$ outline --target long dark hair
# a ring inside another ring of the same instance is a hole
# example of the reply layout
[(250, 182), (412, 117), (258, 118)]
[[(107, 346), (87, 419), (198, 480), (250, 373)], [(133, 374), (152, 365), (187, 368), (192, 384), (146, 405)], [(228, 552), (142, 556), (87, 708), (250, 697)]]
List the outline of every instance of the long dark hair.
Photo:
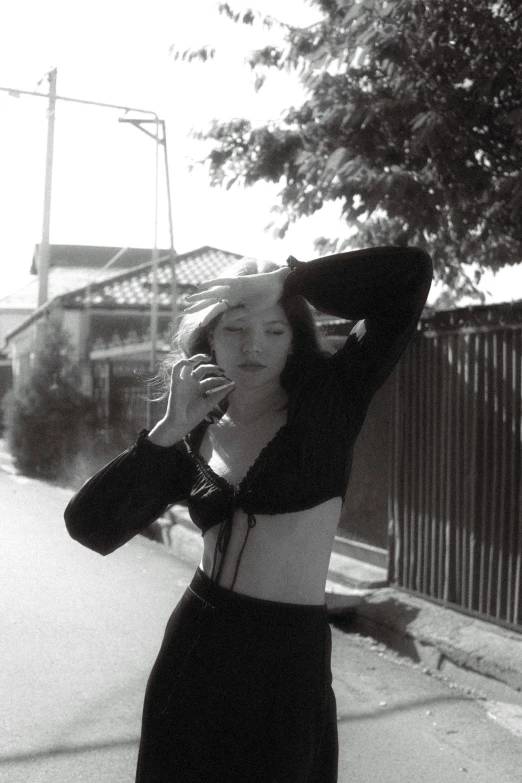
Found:
[[(280, 301), (293, 333), (292, 354), (283, 373), (282, 382), (290, 375), (286, 371), (290, 363), (297, 367), (313, 357), (329, 353), (323, 334), (315, 322), (311, 305), (300, 295), (283, 296)], [(173, 349), (162, 362), (159, 375), (155, 379), (154, 383), (159, 393), (155, 400), (162, 400), (168, 395), (172, 365), (182, 358), (188, 358), (200, 353), (211, 355), (212, 351), (209, 338), (220, 318), (221, 314), (204, 327), (199, 326), (199, 312), (183, 314), (173, 340)], [(247, 258), (235, 263), (222, 273), (219, 277), (235, 277), (276, 271), (282, 266), (274, 262)]]

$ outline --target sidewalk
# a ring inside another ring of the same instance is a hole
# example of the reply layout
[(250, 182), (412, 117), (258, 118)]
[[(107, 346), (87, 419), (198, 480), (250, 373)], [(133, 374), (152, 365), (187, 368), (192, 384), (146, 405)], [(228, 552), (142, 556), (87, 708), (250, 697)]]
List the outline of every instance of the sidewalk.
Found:
[[(495, 625), (463, 614), (386, 585), (385, 570), (333, 552), (326, 586), (326, 602), (333, 622), (374, 638), (415, 661), (423, 664), (427, 670), (449, 676), (460, 683), (480, 691), (486, 676), (497, 689), (498, 698), (522, 703), (522, 635)], [(194, 567), (200, 564), (202, 548), (201, 534), (190, 520), (185, 507), (175, 506), (149, 528), (150, 537), (172, 549), (177, 558)], [(12, 474), (16, 473), (4, 441), (0, 439), (0, 470)]]

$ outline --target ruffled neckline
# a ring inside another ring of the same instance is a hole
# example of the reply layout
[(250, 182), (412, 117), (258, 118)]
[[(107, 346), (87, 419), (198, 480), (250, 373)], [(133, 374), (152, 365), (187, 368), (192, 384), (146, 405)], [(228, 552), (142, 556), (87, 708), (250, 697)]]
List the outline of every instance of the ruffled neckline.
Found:
[(207, 478), (226, 489), (235, 497), (243, 496), (248, 490), (248, 488), (256, 473), (262, 466), (269, 457), (269, 452), (288, 430), (290, 422), (290, 417), (288, 413), (287, 421), (281, 426), (267, 443), (262, 448), (254, 461), (250, 466), (244, 476), (236, 486), (230, 482), (227, 478), (217, 473), (201, 455), (199, 451), (205, 433), (211, 423), (207, 421), (202, 422), (205, 426), (198, 425), (195, 444), (191, 443), (188, 436), (184, 439), (188, 452), (198, 465)]

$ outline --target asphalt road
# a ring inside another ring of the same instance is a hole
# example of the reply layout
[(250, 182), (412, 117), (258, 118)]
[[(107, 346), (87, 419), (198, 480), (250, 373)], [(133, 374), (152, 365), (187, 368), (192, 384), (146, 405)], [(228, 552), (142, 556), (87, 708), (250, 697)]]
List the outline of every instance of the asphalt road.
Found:
[[(0, 571), (0, 782), (4, 783), (133, 783), (143, 692), (168, 617), (194, 570), (156, 544), (139, 537), (106, 559), (69, 540), (61, 517), (70, 492), (0, 471), (0, 541), (3, 561)], [(339, 783), (448, 783), (461, 780), (473, 783), (520, 783), (522, 767), (522, 739), (491, 718), (484, 703), (447, 682), (426, 675), (421, 668), (394, 656), (373, 641), (333, 628), (333, 666), (341, 745)]]

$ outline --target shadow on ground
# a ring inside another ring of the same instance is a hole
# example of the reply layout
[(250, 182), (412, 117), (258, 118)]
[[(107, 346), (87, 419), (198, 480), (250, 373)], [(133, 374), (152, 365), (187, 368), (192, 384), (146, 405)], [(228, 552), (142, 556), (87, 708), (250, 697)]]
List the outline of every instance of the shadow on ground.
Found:
[(364, 598), (358, 606), (345, 609), (331, 609), (328, 614), (331, 624), (345, 633), (356, 633), (382, 643), (399, 654), (417, 663), (421, 661), (414, 639), (407, 634), (407, 626), (416, 619), (420, 610), (414, 607), (408, 606), (392, 597), (376, 605), (371, 603)]
[(134, 738), (118, 739), (102, 742), (87, 743), (82, 745), (56, 746), (37, 750), (5, 755), (0, 755), (0, 766), (6, 764), (11, 764), (17, 762), (38, 761), (42, 759), (55, 757), (64, 755), (79, 754), (96, 751), (109, 749), (129, 747), (136, 747), (139, 743), (139, 737)]

